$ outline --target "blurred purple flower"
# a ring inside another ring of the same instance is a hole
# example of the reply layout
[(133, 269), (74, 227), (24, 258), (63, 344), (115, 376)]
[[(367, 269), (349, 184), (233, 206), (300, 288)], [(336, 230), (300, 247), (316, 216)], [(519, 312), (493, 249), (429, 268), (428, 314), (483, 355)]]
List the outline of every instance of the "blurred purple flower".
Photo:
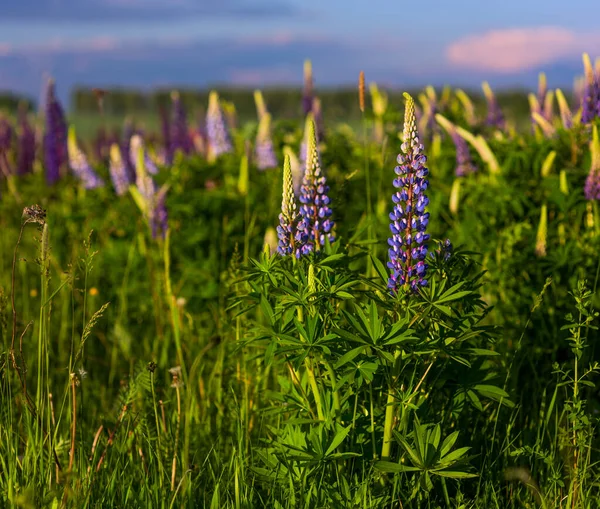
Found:
[(47, 182), (50, 184), (56, 183), (61, 177), (61, 169), (68, 163), (67, 136), (67, 126), (63, 110), (55, 95), (55, 87), (53, 79), (47, 82), (46, 94), (45, 115), (45, 130), (43, 147), (44, 151), (44, 162)]

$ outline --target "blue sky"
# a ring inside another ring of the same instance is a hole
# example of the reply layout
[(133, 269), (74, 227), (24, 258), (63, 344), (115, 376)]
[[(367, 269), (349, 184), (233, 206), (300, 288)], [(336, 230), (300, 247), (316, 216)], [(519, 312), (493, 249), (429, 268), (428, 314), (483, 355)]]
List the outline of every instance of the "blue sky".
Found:
[(330, 86), (355, 83), (358, 72), (364, 70), (368, 79), (396, 87), (426, 84), (476, 86), (485, 78), (497, 86), (533, 86), (539, 70), (548, 70), (550, 85), (568, 86), (581, 68), (581, 53), (586, 50), (593, 57), (600, 55), (600, 11), (596, 0), (506, 0), (500, 3), (471, 0), (404, 2), (399, 0), (370, 0), (366, 2), (334, 0), (11, 0), (3, 5), (0, 20), (0, 90), (22, 91), (36, 97), (46, 75), (53, 75), (63, 97), (74, 84), (97, 86), (204, 86), (221, 83), (261, 86), (272, 84), (300, 84), (303, 59), (313, 59), (316, 85)]

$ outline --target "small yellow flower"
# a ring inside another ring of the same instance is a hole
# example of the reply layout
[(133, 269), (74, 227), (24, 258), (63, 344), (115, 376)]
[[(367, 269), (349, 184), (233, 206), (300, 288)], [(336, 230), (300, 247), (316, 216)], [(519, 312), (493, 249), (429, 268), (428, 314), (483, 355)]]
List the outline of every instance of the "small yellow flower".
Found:
[(38, 296), (38, 292), (37, 289), (31, 289), (30, 292), (30, 297), (32, 297), (33, 298)]
[(92, 287), (91, 289), (90, 287), (89, 294), (92, 296), (97, 296), (99, 293), (98, 289), (96, 287)]

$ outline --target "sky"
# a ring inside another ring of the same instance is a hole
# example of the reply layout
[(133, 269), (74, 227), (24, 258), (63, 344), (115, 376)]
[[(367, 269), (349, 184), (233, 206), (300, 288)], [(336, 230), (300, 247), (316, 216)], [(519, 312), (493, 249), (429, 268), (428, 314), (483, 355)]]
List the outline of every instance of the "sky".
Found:
[(369, 81), (396, 88), (430, 84), (478, 87), (484, 79), (497, 87), (521, 86), (534, 88), (538, 72), (547, 71), (550, 86), (568, 87), (582, 70), (581, 53), (588, 52), (593, 58), (600, 55), (600, 8), (594, 0), (505, 0), (496, 3), (483, 0), (422, 0), (416, 3), (399, 0), (133, 0), (12, 0), (4, 2), (0, 14), (0, 90), (21, 92), (37, 99), (47, 76), (54, 76), (59, 94), (65, 98), (72, 86), (112, 87), (205, 87), (222, 84), (262, 87), (301, 84), (303, 60), (312, 59), (316, 87), (354, 84), (361, 69)]

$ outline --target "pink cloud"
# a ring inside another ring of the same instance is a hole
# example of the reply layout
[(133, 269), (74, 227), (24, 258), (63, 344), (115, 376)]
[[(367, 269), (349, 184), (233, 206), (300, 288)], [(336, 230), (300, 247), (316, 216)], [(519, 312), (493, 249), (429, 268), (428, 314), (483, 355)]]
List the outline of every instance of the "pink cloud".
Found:
[(530, 28), (521, 28), (494, 30), (482, 34), (467, 36), (451, 44), (446, 51), (447, 61), (457, 66), (472, 69), (502, 73), (509, 73), (521, 71), (548, 64), (562, 59), (566, 57), (575, 57), (586, 51), (596, 53), (600, 48), (600, 35), (596, 33), (576, 33), (562, 27), (534, 27)]

